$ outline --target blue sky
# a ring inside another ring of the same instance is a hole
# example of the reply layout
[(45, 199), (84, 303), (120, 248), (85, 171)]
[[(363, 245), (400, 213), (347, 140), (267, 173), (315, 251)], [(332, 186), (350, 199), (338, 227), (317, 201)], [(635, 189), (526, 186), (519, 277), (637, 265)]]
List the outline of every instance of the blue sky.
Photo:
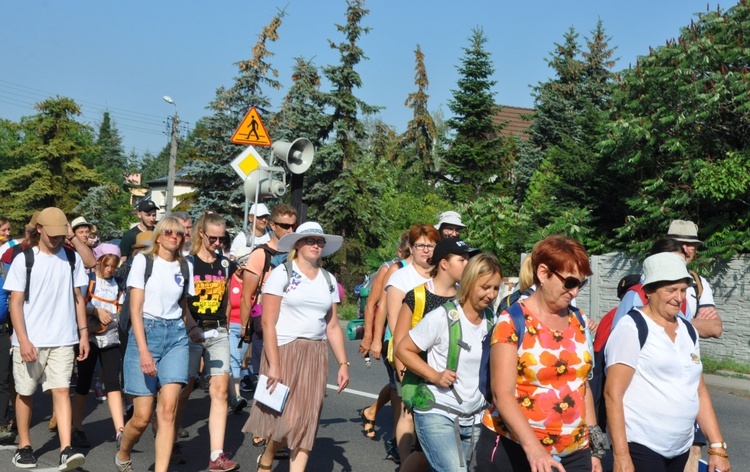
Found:
[[(268, 47), (276, 55), (271, 60), (284, 87), (289, 86), (294, 57), (312, 58), (318, 66), (338, 63), (338, 55), (327, 44), (344, 40), (334, 25), (345, 23), (345, 0), (294, 0), (241, 2), (174, 0), (154, 1), (32, 1), (0, 0), (0, 117), (14, 121), (34, 113), (33, 104), (54, 95), (73, 97), (83, 108), (82, 120), (97, 127), (104, 110), (109, 110), (128, 150), (157, 152), (169, 142), (164, 132), (166, 117), (175, 111), (161, 96), (170, 95), (178, 105), (181, 119), (192, 124), (209, 112), (205, 109), (219, 86), (230, 86), (237, 71), (235, 62), (248, 58), (259, 33), (279, 8), (287, 7), (278, 41)], [(369, 0), (365, 6), (371, 10), (362, 25), (373, 28), (359, 43), (369, 58), (357, 67), (365, 85), (356, 93), (369, 104), (386, 107), (379, 117), (402, 133), (412, 114), (403, 104), (408, 94), (414, 91), (414, 49), (419, 43), (424, 54), (430, 85), (430, 108), (451, 116), (447, 104), (456, 85), (458, 66), (473, 27), (482, 27), (488, 39), (486, 47), (495, 62), (496, 100), (500, 104), (532, 108), (531, 86), (550, 77), (551, 71), (544, 61), (571, 25), (579, 32), (581, 45), (601, 17), (618, 59), (616, 70), (627, 68), (640, 55), (674, 37), (699, 12), (706, 11), (707, 0), (669, 0), (616, 2), (603, 0), (521, 1)], [(275, 109), (286, 92), (285, 88), (278, 92), (267, 90)], [(735, 5), (723, 2), (723, 9)]]

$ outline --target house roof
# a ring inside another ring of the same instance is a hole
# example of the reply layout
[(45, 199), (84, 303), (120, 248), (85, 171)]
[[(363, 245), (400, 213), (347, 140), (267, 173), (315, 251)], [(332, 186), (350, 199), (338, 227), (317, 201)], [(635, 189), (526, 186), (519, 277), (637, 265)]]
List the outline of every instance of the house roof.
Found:
[(499, 112), (495, 115), (493, 120), (495, 124), (499, 124), (504, 123), (504, 127), (500, 132), (500, 136), (509, 137), (514, 135), (522, 140), (526, 141), (530, 138), (528, 130), (532, 123), (533, 109), (512, 106), (500, 105), (502, 107)]

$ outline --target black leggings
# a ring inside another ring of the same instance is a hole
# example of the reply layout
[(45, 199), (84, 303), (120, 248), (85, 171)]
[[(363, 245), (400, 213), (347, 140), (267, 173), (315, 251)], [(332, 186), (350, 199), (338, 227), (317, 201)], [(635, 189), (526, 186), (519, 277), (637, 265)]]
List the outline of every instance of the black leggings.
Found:
[[(121, 391), (120, 380), (121, 361), (120, 352), (120, 346), (117, 345), (101, 349), (97, 346), (95, 342), (90, 342), (90, 351), (88, 357), (82, 361), (78, 361), (78, 382), (75, 390), (77, 394), (83, 395), (87, 395), (91, 387), (92, 382), (97, 360), (100, 361), (102, 375), (104, 380), (104, 389), (106, 393), (117, 391)], [(76, 347), (76, 354), (78, 350)]]
[(684, 469), (689, 457), (689, 450), (682, 454), (671, 458), (667, 458), (655, 452), (647, 447), (637, 443), (629, 442), (629, 453), (636, 472), (646, 471), (651, 472), (682, 472)]

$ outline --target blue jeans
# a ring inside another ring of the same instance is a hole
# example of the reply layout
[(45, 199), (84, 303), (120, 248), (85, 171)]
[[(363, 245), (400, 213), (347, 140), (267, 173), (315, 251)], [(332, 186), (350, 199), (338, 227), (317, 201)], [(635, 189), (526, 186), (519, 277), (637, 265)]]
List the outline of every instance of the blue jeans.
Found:
[[(472, 448), (476, 443), (480, 429), (481, 423), (470, 426), (460, 427), (461, 452), (459, 451), (453, 421), (448, 417), (438, 413), (427, 413), (415, 411), (413, 415), (415, 428), (419, 441), (432, 469), (437, 472), (464, 472), (468, 470), (468, 463)], [(463, 462), (464, 466), (459, 465)]]
[(241, 339), (241, 323), (230, 323), (229, 337), (230, 359), (230, 376), (233, 378), (239, 378), (240, 376), (242, 362), (250, 345), (243, 342), (240, 348), (238, 345)]
[(132, 329), (129, 333), (128, 347), (123, 362), (124, 392), (134, 396), (156, 396), (159, 387), (171, 383), (186, 384), (188, 379), (188, 365), (189, 357), (188, 340), (184, 322), (180, 319), (172, 320), (144, 318), (144, 327), (148, 349), (154, 360), (157, 372), (155, 377), (147, 376), (141, 369), (139, 352)]

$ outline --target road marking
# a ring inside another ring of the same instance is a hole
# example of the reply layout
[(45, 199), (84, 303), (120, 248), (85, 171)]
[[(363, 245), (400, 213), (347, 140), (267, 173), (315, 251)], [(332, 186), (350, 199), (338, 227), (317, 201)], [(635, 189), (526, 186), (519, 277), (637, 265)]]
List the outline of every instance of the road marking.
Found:
[[(377, 399), (379, 395), (372, 394), (368, 392), (365, 392), (349, 388), (346, 388), (342, 393), (348, 393), (372, 399)], [(338, 386), (329, 384), (326, 384), (327, 388), (334, 391), (338, 391)]]

